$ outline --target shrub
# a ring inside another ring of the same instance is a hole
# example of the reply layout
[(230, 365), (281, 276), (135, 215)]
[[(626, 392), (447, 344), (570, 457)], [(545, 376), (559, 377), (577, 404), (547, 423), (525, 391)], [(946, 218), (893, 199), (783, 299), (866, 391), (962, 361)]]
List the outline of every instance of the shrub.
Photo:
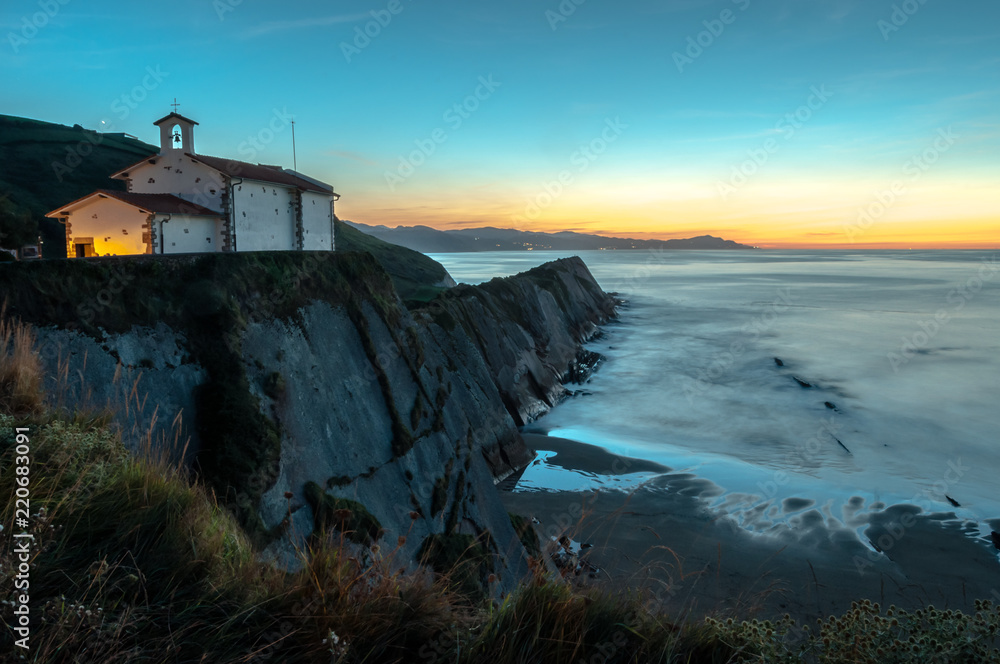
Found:
[[(32, 467), (31, 651), (29, 661), (63, 663), (194, 661), (212, 662), (271, 661), (293, 664), (319, 662), (394, 664), (412, 661), (505, 664), (517, 662), (637, 664), (836, 663), (872, 664), (997, 662), (1000, 612), (991, 602), (977, 602), (974, 616), (930, 607), (910, 612), (860, 601), (846, 615), (829, 617), (814, 630), (798, 626), (789, 618), (772, 622), (710, 619), (700, 623), (676, 624), (667, 616), (649, 611), (640, 595), (583, 589), (547, 575), (542, 565), (497, 605), (483, 597), (493, 568), (489, 535), (439, 534), (426, 537), (419, 552), (441, 577), (406, 568), (370, 543), (379, 530), (377, 522), (360, 504), (327, 497), (316, 484), (307, 486), (306, 494), (346, 530), (365, 534), (368, 552), (360, 557), (355, 546), (324, 539), (302, 554), (303, 569), (290, 574), (259, 563), (259, 554), (234, 518), (204, 488), (173, 467), (132, 456), (101, 419), (69, 421), (43, 412), (30, 420)], [(13, 493), (14, 429), (26, 421), (0, 413), (0, 496)], [(15, 542), (8, 530), (0, 531), (0, 597), (14, 595)], [(0, 663), (20, 661), (9, 630), (0, 630)], [(12, 524), (15, 504), (0, 502), (0, 523)]]
[(676, 650), (678, 629), (661, 617), (649, 615), (635, 599), (624, 596), (616, 596), (592, 590), (586, 591), (575, 589), (563, 582), (552, 582), (536, 571), (535, 576), (520, 586), (493, 612), (468, 651), (464, 662), (490, 662), (494, 664), (521, 662), (602, 662), (648, 664), (678, 661), (692, 663), (727, 662), (731, 651), (726, 649), (724, 660), (684, 658)]
[(913, 662), (934, 662), (938, 664), (964, 664), (968, 662), (1000, 662), (1000, 652), (996, 649), (1000, 635), (1000, 612), (990, 601), (975, 601), (976, 614), (969, 616), (957, 610), (940, 610), (931, 606), (911, 612), (891, 606), (882, 614), (879, 604), (864, 600), (852, 604), (851, 610), (840, 616), (831, 616), (819, 622), (814, 632), (807, 624), (798, 629), (790, 616), (774, 622), (753, 620), (745, 621), (707, 619), (706, 624), (715, 638), (724, 642), (740, 644), (743, 652), (756, 658), (746, 660), (778, 663), (809, 662), (832, 664), (847, 662), (858, 664), (901, 664)]
[(468, 534), (431, 534), (425, 538), (418, 553), (419, 559), (443, 577), (448, 585), (454, 588), (466, 598), (482, 597), (486, 588), (484, 581), (494, 568), (492, 556), (489, 549), (489, 535), (488, 531), (478, 538)]
[(360, 502), (339, 498), (326, 494), (320, 486), (314, 482), (308, 482), (304, 488), (304, 494), (314, 512), (314, 524), (317, 531), (323, 533), (334, 527), (350, 540), (363, 545), (371, 545), (381, 536), (383, 531), (380, 523)]

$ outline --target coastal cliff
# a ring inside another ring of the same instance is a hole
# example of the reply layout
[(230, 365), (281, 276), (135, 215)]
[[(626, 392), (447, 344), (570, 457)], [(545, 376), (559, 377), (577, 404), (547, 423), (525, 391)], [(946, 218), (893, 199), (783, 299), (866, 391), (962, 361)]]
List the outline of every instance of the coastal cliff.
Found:
[(2, 266), (0, 280), (8, 295), (8, 313), (36, 326), (51, 397), (65, 408), (111, 408), (127, 445), (159, 447), (187, 460), (258, 541), (266, 557), (288, 567), (296, 565), (294, 548), (346, 507), (366, 519), (367, 542), (381, 537), (399, 546), (401, 558), (411, 560), (456, 546), (480, 550), (491, 561), (480, 569), (481, 583), (490, 571), (508, 589), (526, 570), (523, 548), (496, 494), (494, 482), (531, 461), (517, 426), (544, 413), (564, 394), (563, 378), (579, 377), (595, 359), (579, 348), (614, 312), (614, 300), (600, 289), (580, 259), (566, 259), (488, 285), (456, 287), (419, 309), (404, 308), (388, 275), (370, 255), (340, 252), (333, 254), (257, 254), (88, 260)]
[(575, 257), (553, 261), (511, 278), (498, 278), (478, 286), (461, 286), (446, 293), (428, 308), (433, 318), (446, 326), (456, 321), (473, 341), (486, 363), (505, 405), (519, 426), (536, 419), (566, 395), (565, 381), (581, 382), (599, 359), (597, 355), (581, 349), (581, 342), (595, 336), (599, 326), (615, 316), (615, 300), (601, 289), (581, 259)]

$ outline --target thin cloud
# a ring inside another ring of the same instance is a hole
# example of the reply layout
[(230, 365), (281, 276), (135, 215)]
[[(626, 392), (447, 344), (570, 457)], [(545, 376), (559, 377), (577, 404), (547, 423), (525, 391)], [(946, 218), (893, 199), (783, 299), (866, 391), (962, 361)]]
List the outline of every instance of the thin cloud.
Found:
[(707, 109), (678, 109), (678, 110), (659, 116), (670, 119), (674, 118), (681, 119), (721, 119), (744, 118), (759, 118), (770, 119), (774, 117), (774, 113), (764, 113), (748, 111), (739, 111)]
[(764, 138), (770, 136), (782, 134), (782, 131), (776, 128), (770, 128), (768, 129), (749, 133), (728, 135), (712, 137), (703, 137), (684, 139), (679, 139), (677, 143), (695, 143), (716, 142), (739, 141)]
[(360, 14), (340, 15), (292, 20), (267, 22), (250, 29), (244, 33), (244, 38), (253, 38), (277, 32), (327, 26), (353, 22), (368, 17), (369, 14)]
[(358, 153), (350, 151), (331, 150), (326, 152), (327, 155), (357, 161), (366, 165), (373, 166), (379, 166), (378, 162), (369, 159)]

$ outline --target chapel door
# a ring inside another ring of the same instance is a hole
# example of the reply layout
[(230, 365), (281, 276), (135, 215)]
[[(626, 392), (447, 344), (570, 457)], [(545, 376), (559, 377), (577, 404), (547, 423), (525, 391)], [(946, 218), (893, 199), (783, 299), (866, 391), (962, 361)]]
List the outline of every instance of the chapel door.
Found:
[(93, 238), (79, 238), (74, 242), (75, 250), (75, 255), (77, 258), (92, 257), (96, 255), (94, 248)]

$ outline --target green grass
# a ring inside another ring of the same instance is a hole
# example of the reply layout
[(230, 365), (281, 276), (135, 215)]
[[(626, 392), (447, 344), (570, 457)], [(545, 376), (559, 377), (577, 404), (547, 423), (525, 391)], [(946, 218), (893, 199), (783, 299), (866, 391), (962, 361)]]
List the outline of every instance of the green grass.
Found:
[[(488, 535), (435, 535), (425, 541), (421, 551), (436, 573), (406, 572), (374, 545), (362, 559), (327, 539), (300, 553), (306, 564), (300, 572), (286, 573), (258, 563), (259, 549), (209, 490), (175, 468), (128, 453), (102, 417), (65, 417), (44, 413), (14, 418), (0, 413), (0, 495), (14, 493), (15, 426), (29, 427), (31, 450), (31, 603), (33, 619), (29, 652), (17, 650), (11, 630), (0, 629), (0, 662), (72, 663), (250, 662), (383, 664), (420, 661), (465, 664), (566, 663), (692, 664), (757, 663), (877, 664), (997, 662), (1000, 611), (988, 602), (979, 602), (974, 616), (930, 607), (912, 613), (863, 602), (809, 630), (790, 621), (714, 620), (686, 624), (653, 610), (639, 593), (612, 593), (576, 587), (536, 565), (534, 574), (497, 604), (483, 594), (493, 583)], [(16, 543), (9, 528), (0, 533), (0, 597), (15, 598)], [(9, 500), (0, 507), (0, 521), (11, 525), (16, 504)], [(360, 514), (364, 508), (346, 503), (335, 509)]]
[(428, 302), (446, 289), (435, 285), (448, 277), (446, 270), (440, 264), (421, 253), (374, 238), (338, 220), (335, 227), (337, 249), (348, 251), (364, 251), (372, 254), (391, 276), (400, 297), (409, 305), (416, 305)]
[[(425, 538), (419, 551), (430, 570), (408, 571), (379, 547), (381, 526), (360, 503), (332, 498), (315, 485), (305, 487), (323, 531), (333, 527), (367, 550), (360, 556), (335, 537), (315, 537), (299, 571), (289, 574), (260, 563), (261, 545), (254, 523), (226, 498), (269, 462), (269, 424), (239, 419), (259, 412), (236, 361), (235, 332), (252, 317), (294, 316), (301, 303), (317, 297), (344, 306), (353, 318), (360, 315), (360, 298), (393, 298), (389, 277), (369, 255), (331, 255), (319, 266), (301, 254), (261, 254), (161, 260), (30, 263), (0, 267), (0, 285), (10, 297), (10, 312), (49, 323), (74, 321), (75, 306), (126, 273), (129, 287), (78, 325), (83, 332), (163, 321), (188, 334), (221, 395), (218, 428), (201, 429), (207, 453), (200, 479), (150, 456), (129, 454), (109, 426), (110, 414), (52, 411), (39, 397), (39, 358), (30, 350), (32, 334), (21, 322), (0, 321), (0, 496), (16, 495), (17, 426), (30, 429), (32, 650), (20, 652), (9, 627), (0, 628), (0, 663), (287, 662), (517, 664), (527, 663), (684, 664), (760, 663), (872, 664), (1000, 662), (1000, 610), (989, 602), (977, 602), (975, 615), (929, 607), (912, 612), (860, 602), (848, 612), (807, 628), (791, 621), (715, 620), (688, 623), (654, 610), (650, 598), (631, 592), (611, 593), (578, 587), (535, 562), (533, 574), (496, 604), (486, 593), (497, 589), (491, 536), (450, 531)], [(16, 501), (0, 502), (0, 599), (15, 600), (18, 556), (13, 528)], [(387, 306), (378, 315), (394, 320), (400, 312)], [(531, 526), (511, 521), (526, 540)], [(261, 303), (261, 292), (288, 295)], [(458, 502), (464, 482), (459, 472), (455, 489)], [(404, 332), (397, 344), (412, 344)], [(395, 533), (398, 547), (407, 535)]]
[[(125, 182), (109, 179), (111, 174), (158, 152), (159, 148), (135, 140), (102, 135), (78, 126), (71, 127), (0, 114), (0, 197), (7, 196), (20, 208), (27, 209), (39, 224), (43, 236), (45, 257), (56, 258), (65, 257), (66, 250), (65, 231), (61, 224), (44, 216), (47, 212), (86, 195), (97, 189), (125, 190)], [(70, 150), (79, 155), (79, 162), (66, 160)]]
[[(294, 318), (301, 307), (316, 299), (345, 307), (359, 333), (374, 370), (392, 420), (394, 454), (402, 457), (416, 444), (413, 430), (431, 399), (423, 399), (404, 417), (396, 408), (391, 385), (379, 361), (362, 308), (363, 303), (372, 304), (390, 330), (395, 330), (402, 314), (397, 305), (396, 288), (416, 287), (414, 280), (442, 279), (446, 273), (438, 264), (420, 254), (364, 236), (360, 247), (374, 250), (379, 256), (347, 251), (351, 241), (339, 241), (337, 253), (270, 252), (174, 257), (133, 257), (51, 262), (47, 261), (0, 265), (0, 290), (7, 295), (11, 314), (38, 325), (58, 325), (100, 338), (102, 330), (127, 333), (134, 325), (153, 326), (161, 322), (186, 335), (195, 360), (207, 370), (210, 380), (196, 391), (198, 432), (206, 444), (198, 457), (199, 467), (210, 484), (260, 538), (265, 533), (255, 510), (260, 497), (276, 478), (281, 434), (276, 424), (264, 416), (250, 388), (239, 348), (239, 338), (250, 316), (262, 320)], [(411, 330), (397, 340), (402, 357), (423, 355), (418, 336)], [(270, 397), (280, 399), (285, 389), (281, 375), (272, 375), (264, 387)], [(340, 223), (347, 236), (364, 235)]]
[[(27, 662), (221, 662), (254, 661), (249, 655), (285, 662), (331, 661), (330, 632), (342, 635), (350, 645), (347, 661), (402, 662), (408, 649), (420, 646), (448, 627), (452, 619), (446, 588), (374, 564), (363, 567), (334, 546), (324, 544), (304, 554), (310, 563), (300, 573), (286, 574), (257, 563), (255, 549), (240, 526), (206, 489), (175, 469), (129, 455), (115, 436), (98, 422), (75, 422), (44, 416), (29, 420), (0, 417), (0, 468), (10, 468), (15, 454), (13, 427), (27, 425), (31, 428), (33, 556), (31, 560), (31, 606), (35, 616)], [(0, 534), (0, 594), (12, 598), (16, 564), (15, 542), (8, 529)], [(0, 630), (0, 662), (21, 661), (9, 629)], [(0, 473), (0, 493), (13, 495), (13, 473)], [(13, 501), (0, 508), (4, 524), (13, 522)]]
[(488, 576), (494, 571), (492, 555), (490, 549), (490, 538), (488, 530), (478, 537), (468, 534), (448, 533), (427, 535), (418, 553), (418, 558), (447, 580), (448, 585), (465, 598), (482, 598), (488, 586)]
[[(206, 369), (209, 380), (196, 390), (196, 425), (202, 444), (197, 461), (202, 476), (257, 540), (267, 536), (257, 514), (258, 499), (277, 478), (281, 433), (276, 423), (264, 416), (250, 387), (238, 341), (249, 320), (294, 319), (300, 308), (317, 299), (345, 309), (361, 335), (392, 418), (396, 454), (403, 455), (414, 445), (413, 436), (395, 407), (389, 382), (376, 358), (376, 349), (367, 332), (368, 322), (362, 311), (363, 303), (372, 303), (390, 331), (396, 329), (401, 315), (391, 279), (370, 254), (339, 252), (331, 253), (270, 252), (173, 257), (147, 257), (92, 259), (85, 261), (39, 261), (0, 265), (0, 290), (8, 299), (8, 313), (32, 324), (61, 326), (100, 338), (101, 331), (126, 332), (136, 325), (153, 327), (162, 322), (186, 336), (193, 359)], [(265, 386), (275, 398), (281, 398), (283, 380), (273, 375)], [(397, 341), (404, 356), (409, 341), (402, 333)]]
[(359, 502), (335, 497), (325, 493), (319, 485), (310, 481), (304, 488), (304, 494), (313, 511), (316, 533), (321, 536), (334, 529), (358, 544), (373, 545), (382, 534), (383, 530), (378, 520)]
[[(648, 664), (673, 661), (673, 655), (681, 655), (681, 639), (676, 636), (676, 627), (663, 619), (651, 616), (635, 600), (589, 591), (577, 591), (565, 583), (549, 581), (539, 576), (527, 582), (492, 613), (481, 631), (471, 645), (466, 661), (499, 664), (511, 662), (631, 662)], [(709, 658), (694, 660), (700, 662), (723, 662), (728, 660)], [(731, 648), (722, 648), (727, 656)]]

